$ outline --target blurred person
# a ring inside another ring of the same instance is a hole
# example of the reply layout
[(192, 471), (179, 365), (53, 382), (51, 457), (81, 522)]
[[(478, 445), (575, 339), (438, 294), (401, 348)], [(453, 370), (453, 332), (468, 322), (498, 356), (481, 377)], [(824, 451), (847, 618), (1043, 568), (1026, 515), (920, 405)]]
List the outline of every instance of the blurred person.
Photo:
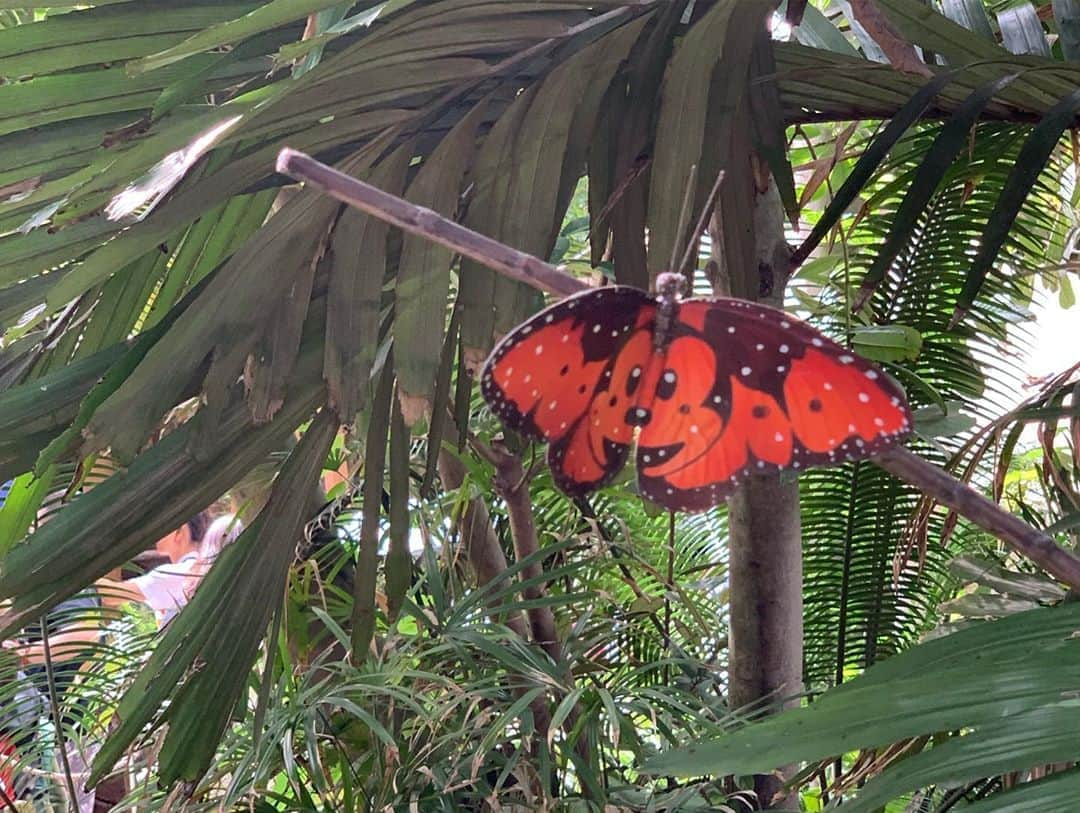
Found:
[(157, 542), (155, 548), (170, 561), (136, 577), (123, 581), (101, 579), (97, 583), (105, 607), (115, 607), (133, 601), (145, 604), (153, 610), (160, 628), (169, 622), (188, 601), (223, 547), (239, 536), (242, 526), (238, 518), (230, 514), (211, 520), (210, 512), (204, 511)]

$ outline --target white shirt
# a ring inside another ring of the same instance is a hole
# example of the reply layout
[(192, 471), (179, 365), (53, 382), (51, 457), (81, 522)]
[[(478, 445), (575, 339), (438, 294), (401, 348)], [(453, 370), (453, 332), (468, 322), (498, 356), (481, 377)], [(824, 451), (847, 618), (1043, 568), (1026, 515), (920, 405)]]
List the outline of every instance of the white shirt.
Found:
[(193, 572), (198, 560), (197, 554), (191, 553), (182, 557), (179, 561), (159, 566), (138, 577), (131, 579), (130, 583), (138, 588), (145, 598), (145, 603), (153, 609), (160, 628), (171, 620), (188, 601), (189, 595), (198, 583), (201, 574)]

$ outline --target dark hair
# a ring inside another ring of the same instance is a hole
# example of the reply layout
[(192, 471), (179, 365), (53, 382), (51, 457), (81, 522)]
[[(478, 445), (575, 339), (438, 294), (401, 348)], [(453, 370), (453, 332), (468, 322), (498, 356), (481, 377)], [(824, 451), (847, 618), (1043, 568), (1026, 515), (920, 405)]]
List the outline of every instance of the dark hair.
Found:
[(191, 537), (194, 542), (198, 542), (202, 540), (213, 519), (212, 513), (205, 509), (184, 523), (189, 530)]

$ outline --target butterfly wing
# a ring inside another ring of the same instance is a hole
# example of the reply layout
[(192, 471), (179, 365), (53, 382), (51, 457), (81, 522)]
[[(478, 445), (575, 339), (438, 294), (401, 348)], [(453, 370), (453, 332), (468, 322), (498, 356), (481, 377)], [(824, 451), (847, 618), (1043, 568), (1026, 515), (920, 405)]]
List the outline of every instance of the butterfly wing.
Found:
[(715, 505), (752, 472), (802, 468), (867, 457), (898, 441), (910, 429), (911, 417), (899, 388), (865, 361), (784, 312), (736, 299), (690, 300), (682, 304), (663, 364), (658, 366), (649, 420), (640, 434), (637, 458), (641, 490), (647, 497), (673, 510), (698, 511)]
[(557, 486), (569, 494), (578, 496), (608, 483), (625, 464), (634, 429), (625, 421), (629, 409), (633, 408), (637, 383), (653, 352), (651, 341), (655, 304), (647, 294), (633, 287), (611, 286), (571, 296), (544, 310), (508, 334), (493, 350), (482, 373), (481, 390), (489, 405), (508, 427), (536, 440), (550, 442), (548, 457)]

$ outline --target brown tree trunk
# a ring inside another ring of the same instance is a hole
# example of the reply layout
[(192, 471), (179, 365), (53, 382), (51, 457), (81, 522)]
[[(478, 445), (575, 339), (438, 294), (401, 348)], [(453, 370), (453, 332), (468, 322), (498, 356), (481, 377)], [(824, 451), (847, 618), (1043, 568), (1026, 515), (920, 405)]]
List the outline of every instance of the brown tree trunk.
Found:
[[(802, 690), (803, 627), (802, 622), (802, 559), (799, 497), (797, 481), (772, 475), (753, 477), (731, 497), (729, 511), (729, 568), (730, 600), (729, 659), (729, 703), (733, 709)], [(756, 180), (750, 171), (740, 179), (753, 187), (753, 241), (756, 273), (739, 281), (730, 274), (720, 274), (728, 279), (735, 294), (780, 306), (788, 271), (788, 250), (783, 231), (783, 210), (775, 183), (769, 178), (766, 184)], [(755, 776), (755, 788), (762, 809), (798, 810), (798, 795), (783, 793), (784, 779), (794, 775), (794, 765), (774, 775)], [(714, 232), (714, 245), (720, 245), (719, 234)], [(714, 257), (722, 267), (725, 259)]]

